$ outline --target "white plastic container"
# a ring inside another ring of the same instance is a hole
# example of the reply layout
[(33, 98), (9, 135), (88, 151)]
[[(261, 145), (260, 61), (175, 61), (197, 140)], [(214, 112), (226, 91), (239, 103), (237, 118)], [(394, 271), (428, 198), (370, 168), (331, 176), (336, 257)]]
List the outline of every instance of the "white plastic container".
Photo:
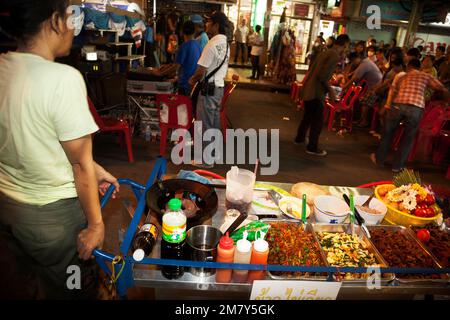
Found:
[(342, 200), (334, 196), (323, 195), (315, 197), (314, 202), (314, 215), (317, 222), (331, 224), (336, 224), (343, 223), (350, 211), (349, 207), (344, 200)]
[[(237, 241), (235, 250), (234, 255), (234, 263), (249, 264), (251, 259), (252, 250), (252, 246), (251, 242), (247, 240), (247, 232), (244, 232), (243, 239)], [(247, 281), (248, 274), (248, 270), (239, 270), (235, 269), (233, 272), (233, 278), (234, 282), (243, 283)]]
[[(375, 209), (381, 212), (380, 214), (376, 214), (367, 212), (359, 208), (357, 208), (358, 211), (363, 218), (364, 218), (366, 225), (377, 225), (381, 223), (381, 222), (384, 218), (387, 212), (387, 206), (381, 201), (375, 198), (373, 198), (370, 202), (368, 206), (369, 206), (369, 208)], [(355, 205), (362, 205), (369, 197), (370, 196), (362, 195), (358, 195), (360, 196), (355, 196), (354, 199)]]
[(253, 200), (253, 190), (255, 182), (256, 177), (254, 173), (248, 170), (243, 169), (239, 169), (237, 166), (233, 166), (230, 171), (227, 172), (226, 179), (226, 205), (227, 209), (236, 209), (242, 213), (247, 213), (250, 209), (251, 204)]

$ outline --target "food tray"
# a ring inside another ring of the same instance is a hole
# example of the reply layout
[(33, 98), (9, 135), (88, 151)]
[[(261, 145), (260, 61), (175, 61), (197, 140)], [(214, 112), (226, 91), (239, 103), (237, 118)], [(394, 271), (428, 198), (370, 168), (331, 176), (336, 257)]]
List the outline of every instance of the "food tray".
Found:
[[(364, 233), (360, 226), (354, 225), (355, 234), (364, 242), (368, 251), (373, 254), (377, 262), (380, 267), (388, 267), (387, 263), (372, 243), (367, 237)], [(317, 233), (322, 232), (340, 233), (344, 233), (351, 234), (351, 226), (348, 224), (312, 224), (313, 229), (316, 234), (316, 238), (320, 244), (318, 236), (317, 238)], [(383, 285), (387, 284), (391, 282), (395, 279), (395, 275), (391, 273), (382, 274), (380, 281)], [(356, 283), (367, 283), (367, 274), (362, 274), (361, 278), (342, 279), (343, 282)], [(325, 253), (323, 254), (327, 257)]]
[(445, 268), (450, 266), (450, 232), (446, 228), (442, 228), (435, 224), (422, 227), (411, 227), (413, 233), (417, 238), (417, 231), (421, 229), (427, 229), (430, 233), (430, 241), (426, 243), (423, 242), (418, 239), (427, 250), (434, 256), (441, 266)]
[[(428, 249), (417, 239), (412, 230), (403, 226), (396, 226), (381, 225), (377, 226), (368, 226), (369, 230), (372, 236), (372, 242), (374, 238), (373, 231), (378, 230), (384, 230), (390, 233), (399, 233), (405, 236), (407, 240), (407, 243), (412, 243), (415, 248), (416, 248), (424, 254), (424, 257), (428, 257), (432, 261), (433, 267), (438, 269), (442, 268), (438, 261)], [(396, 277), (397, 281), (403, 284), (426, 285), (436, 283), (445, 283), (449, 281), (449, 277), (448, 274), (442, 274), (441, 279), (435, 279), (427, 278), (417, 279), (403, 276), (405, 274), (396, 274), (395, 279)], [(386, 238), (392, 239), (392, 235)], [(416, 256), (417, 254), (412, 253), (412, 256)], [(381, 254), (384, 250), (379, 250)], [(395, 265), (391, 265), (391, 267), (396, 267)], [(373, 244), (377, 247), (376, 243)], [(388, 261), (391, 259), (387, 259)]]
[[(314, 240), (314, 244), (320, 252), (321, 264), (320, 266), (327, 267), (329, 266), (326, 260), (325, 254), (321, 248), (319, 243), (317, 239), (311, 224), (307, 223), (305, 224), (301, 221), (289, 219), (262, 219), (262, 221), (272, 224), (281, 223), (286, 223), (298, 225), (303, 227), (306, 232), (312, 234)], [(277, 280), (296, 279), (307, 280), (324, 281), (328, 279), (328, 274), (324, 273), (319, 275), (299, 275), (291, 274), (288, 272), (280, 272), (268, 271), (268, 275), (273, 279)], [(268, 233), (270, 233), (270, 228)]]

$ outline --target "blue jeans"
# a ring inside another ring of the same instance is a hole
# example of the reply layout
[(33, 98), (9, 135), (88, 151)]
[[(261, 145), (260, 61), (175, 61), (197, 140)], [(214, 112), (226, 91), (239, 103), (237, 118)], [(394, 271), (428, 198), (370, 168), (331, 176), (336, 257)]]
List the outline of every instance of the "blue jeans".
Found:
[(421, 108), (409, 105), (394, 105), (388, 112), (386, 116), (381, 142), (376, 154), (377, 163), (383, 165), (386, 159), (390, 149), (392, 139), (399, 124), (402, 120), (404, 122), (405, 128), (400, 144), (399, 148), (395, 154), (392, 169), (397, 170), (404, 168), (406, 162), (414, 141), (423, 112), (423, 108)]
[[(222, 98), (224, 94), (224, 88), (215, 87), (215, 91), (213, 96), (204, 96), (200, 93), (197, 101), (196, 120), (198, 121), (202, 121), (202, 128), (203, 134), (209, 129), (216, 129), (220, 130), (221, 126), (220, 115)], [(208, 164), (214, 164), (214, 159), (208, 157), (202, 160)], [(203, 141), (203, 150), (212, 142), (207, 141)], [(223, 156), (217, 154), (215, 157), (216, 158)]]

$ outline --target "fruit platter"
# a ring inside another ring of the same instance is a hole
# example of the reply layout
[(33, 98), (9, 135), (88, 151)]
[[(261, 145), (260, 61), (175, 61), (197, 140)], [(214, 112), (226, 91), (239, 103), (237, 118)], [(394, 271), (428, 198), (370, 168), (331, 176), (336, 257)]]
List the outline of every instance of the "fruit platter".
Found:
[(427, 186), (421, 183), (420, 177), (417, 173), (408, 170), (404, 170), (394, 177), (393, 184), (385, 184), (376, 187), (374, 193), (377, 198), (385, 203), (388, 209), (385, 219), (387, 223), (408, 226), (423, 226), (434, 222), (442, 216), (442, 212), (436, 201), (434, 193), (430, 186)]

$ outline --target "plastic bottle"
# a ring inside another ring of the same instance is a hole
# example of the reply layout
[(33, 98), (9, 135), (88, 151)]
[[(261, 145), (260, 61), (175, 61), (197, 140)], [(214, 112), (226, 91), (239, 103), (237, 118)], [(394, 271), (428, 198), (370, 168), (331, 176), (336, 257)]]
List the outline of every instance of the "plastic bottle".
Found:
[(151, 253), (154, 245), (158, 237), (158, 229), (155, 224), (150, 221), (154, 218), (149, 214), (148, 214), (146, 219), (144, 223), (135, 237), (132, 244), (133, 257), (135, 261), (141, 261), (145, 256), (149, 256)]
[[(243, 234), (243, 239), (238, 240), (236, 244), (236, 249), (234, 255), (234, 263), (249, 264), (251, 260), (252, 246), (251, 242), (247, 240), (248, 233), (245, 231)], [(233, 278), (234, 282), (242, 283), (247, 281), (248, 270), (239, 270), (235, 269), (233, 272)]]
[[(261, 237), (255, 241), (254, 240), (253, 247), (250, 264), (267, 264), (268, 257), (269, 251), (269, 247), (268, 242), (264, 240), (265, 233), (261, 233)], [(250, 271), (248, 277), (248, 282), (251, 283), (255, 280), (260, 280), (264, 278), (265, 270), (256, 270), (254, 271)]]
[[(181, 209), (182, 203), (180, 199), (173, 199), (168, 202), (169, 211), (163, 215), (162, 224), (161, 256), (164, 259), (184, 260), (184, 250), (186, 235), (186, 224), (187, 218)], [(175, 279), (181, 277), (184, 273), (184, 268), (179, 266), (162, 266), (162, 274), (169, 279)]]
[[(233, 263), (235, 249), (234, 246), (234, 242), (232, 238), (230, 238), (227, 231), (226, 235), (221, 237), (218, 247), (217, 256), (217, 262), (228, 263)], [(216, 269), (216, 282), (227, 283), (231, 281), (232, 273), (232, 269)]]
[(151, 129), (149, 124), (147, 124), (145, 131), (145, 141), (150, 141), (151, 139)]

